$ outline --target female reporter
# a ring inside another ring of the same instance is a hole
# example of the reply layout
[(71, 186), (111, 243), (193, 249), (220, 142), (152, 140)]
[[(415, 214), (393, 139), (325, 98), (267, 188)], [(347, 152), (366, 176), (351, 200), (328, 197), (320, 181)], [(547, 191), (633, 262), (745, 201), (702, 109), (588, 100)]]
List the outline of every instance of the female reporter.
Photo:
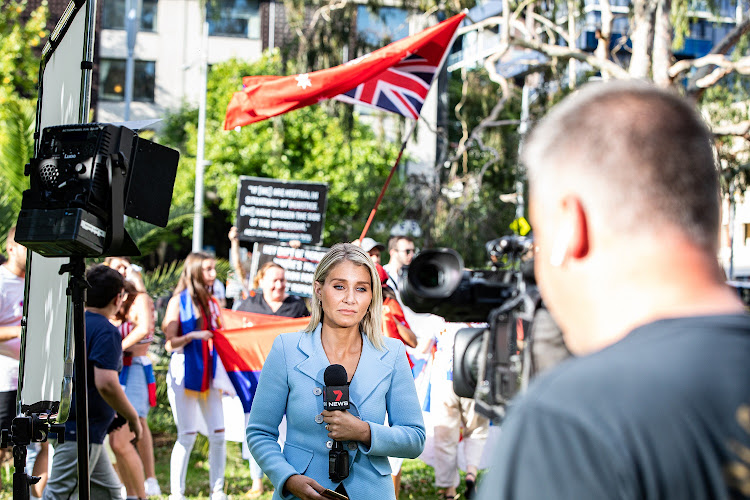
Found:
[[(263, 368), (250, 415), (247, 438), (251, 452), (276, 487), (273, 499), (297, 498), (319, 500), (324, 489), (336, 490), (354, 499), (395, 499), (388, 456), (417, 457), (424, 447), (425, 431), (416, 391), (402, 342), (381, 336), (382, 302), (380, 281), (372, 260), (361, 248), (345, 243), (335, 245), (322, 259), (315, 273), (311, 320), (304, 331), (279, 335), (275, 341)], [(341, 364), (346, 370), (349, 386), (350, 407), (348, 411), (323, 411), (324, 371), (331, 364)], [(341, 442), (349, 455), (350, 475), (340, 483), (329, 479), (329, 450), (334, 440)], [(285, 413), (288, 424), (286, 441), (282, 452), (277, 442), (279, 422)], [(387, 411), (389, 425), (384, 425)]]
[(198, 411), (202, 414), (208, 429), (210, 498), (214, 500), (223, 500), (227, 498), (223, 491), (226, 460), (226, 447), (221, 392), (213, 386), (213, 353), (209, 341), (220, 326), (220, 312), (218, 304), (209, 291), (216, 277), (214, 257), (202, 252), (188, 254), (176, 289), (167, 306), (162, 325), (166, 338), (166, 349), (172, 352), (167, 379), (169, 399), (177, 429), (177, 438), (171, 455), (170, 468), (171, 500), (180, 500), (184, 498), (185, 484), (188, 462), (198, 429)]

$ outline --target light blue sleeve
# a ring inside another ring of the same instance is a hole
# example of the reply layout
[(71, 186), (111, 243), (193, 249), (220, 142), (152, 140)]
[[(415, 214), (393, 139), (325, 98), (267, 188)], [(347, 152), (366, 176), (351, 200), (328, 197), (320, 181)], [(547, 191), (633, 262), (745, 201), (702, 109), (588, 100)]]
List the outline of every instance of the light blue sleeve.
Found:
[[(286, 405), (289, 388), (287, 376), (287, 369), (282, 336), (278, 336), (274, 341), (270, 352), (264, 364), (253, 401), (246, 433), (246, 437), (249, 449), (256, 461), (272, 482), (277, 491), (281, 492), (287, 479), (298, 472), (288, 462), (282, 452), (278, 442), (279, 433), (278, 428), (286, 409)], [(292, 494), (287, 496), (282, 495), (282, 498), (293, 498)]]
[(365, 455), (415, 458), (421, 454), (424, 448), (426, 433), (420, 404), (418, 398), (414, 381), (403, 344), (399, 342), (395, 357), (389, 390), (386, 395), (386, 410), (388, 415), (389, 425), (380, 424), (370, 421), (371, 439), (369, 448), (360, 442), (360, 449)]

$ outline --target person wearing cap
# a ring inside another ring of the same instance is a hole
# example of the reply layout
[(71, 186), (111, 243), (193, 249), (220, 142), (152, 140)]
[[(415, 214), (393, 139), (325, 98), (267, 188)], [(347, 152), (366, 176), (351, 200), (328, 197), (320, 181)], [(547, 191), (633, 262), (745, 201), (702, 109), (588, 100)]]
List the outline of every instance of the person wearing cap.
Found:
[(385, 250), (385, 245), (384, 245), (369, 237), (361, 239), (361, 244), (359, 238), (351, 243), (361, 247), (371, 258), (376, 265), (380, 265), (381, 261), (380, 256), (381, 256), (381, 252)]

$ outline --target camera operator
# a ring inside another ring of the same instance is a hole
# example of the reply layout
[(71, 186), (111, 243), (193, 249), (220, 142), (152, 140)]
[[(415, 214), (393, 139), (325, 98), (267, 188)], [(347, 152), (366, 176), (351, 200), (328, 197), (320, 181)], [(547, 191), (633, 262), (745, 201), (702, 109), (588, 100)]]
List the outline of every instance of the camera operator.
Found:
[(510, 408), (489, 472), (479, 490), (482, 499), (553, 498), (683, 499), (746, 498), (750, 492), (747, 454), (750, 447), (750, 381), (747, 365), (750, 354), (750, 320), (735, 293), (723, 283), (717, 258), (720, 215), (717, 171), (709, 132), (693, 106), (676, 95), (641, 82), (611, 82), (588, 85), (558, 105), (533, 131), (521, 155), (529, 173), (531, 214), (537, 244), (535, 261), (536, 275), (543, 298), (564, 333), (567, 346), (577, 356), (537, 378), (528, 391)]

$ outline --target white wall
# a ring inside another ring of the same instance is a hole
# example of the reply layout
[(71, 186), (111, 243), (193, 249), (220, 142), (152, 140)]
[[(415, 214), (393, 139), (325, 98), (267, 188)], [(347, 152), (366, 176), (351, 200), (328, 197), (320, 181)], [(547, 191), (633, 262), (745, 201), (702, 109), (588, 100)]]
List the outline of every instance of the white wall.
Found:
[[(162, 118), (167, 111), (177, 109), (184, 101), (196, 105), (199, 97), (201, 48), (201, 19), (200, 4), (198, 0), (159, 0), (156, 32), (138, 32), (134, 58), (139, 61), (155, 61), (155, 94), (153, 103), (135, 101), (131, 103), (130, 118), (134, 120)], [(244, 38), (228, 37), (210, 37), (207, 57), (209, 65), (236, 57), (252, 60), (260, 57), (262, 48), (261, 41)], [(126, 34), (124, 30), (101, 30), (99, 57), (123, 59), (127, 58)], [(124, 103), (99, 100), (97, 109), (99, 121), (121, 121), (124, 114)]]

